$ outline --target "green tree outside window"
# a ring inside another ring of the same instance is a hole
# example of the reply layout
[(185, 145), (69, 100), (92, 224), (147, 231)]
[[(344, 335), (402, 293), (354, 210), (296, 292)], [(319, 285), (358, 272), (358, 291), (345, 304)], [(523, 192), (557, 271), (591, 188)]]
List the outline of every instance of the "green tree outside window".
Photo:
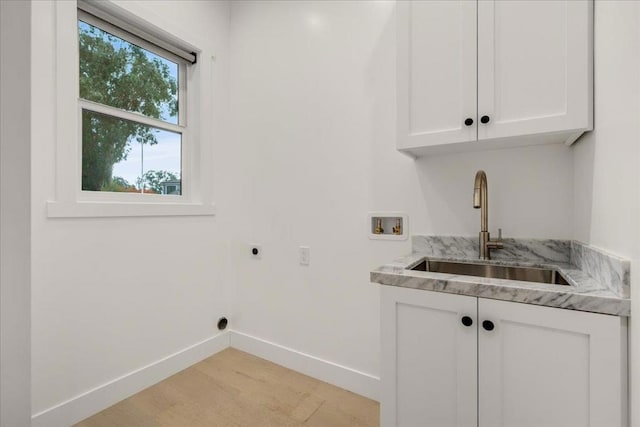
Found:
[[(178, 105), (177, 84), (177, 65), (140, 47), (112, 35), (92, 25), (79, 21), (79, 64), (80, 98), (171, 123), (177, 124)], [(83, 109), (82, 120), (82, 189), (90, 191), (131, 191), (132, 186), (113, 177), (113, 165), (127, 159), (133, 143), (148, 145), (157, 145), (156, 131), (153, 127), (130, 120), (125, 120)], [(147, 173), (137, 183), (140, 189), (146, 187), (156, 192), (158, 184), (154, 182), (151, 187), (144, 179), (148, 174), (150, 178), (154, 175)], [(164, 172), (163, 176), (179, 179), (174, 173)]]

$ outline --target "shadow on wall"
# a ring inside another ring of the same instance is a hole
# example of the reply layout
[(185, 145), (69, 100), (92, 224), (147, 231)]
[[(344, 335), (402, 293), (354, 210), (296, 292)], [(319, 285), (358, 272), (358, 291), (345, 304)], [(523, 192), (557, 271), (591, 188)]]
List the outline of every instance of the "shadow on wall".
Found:
[(571, 148), (559, 144), (497, 150), (438, 155), (417, 159), (415, 163), (423, 198), (427, 206), (429, 221), (427, 233), (432, 234), (465, 235), (476, 235), (480, 228), (480, 212), (473, 209), (472, 200), (475, 172), (481, 169), (487, 173), (489, 202), (489, 230), (496, 234), (498, 228), (502, 228), (505, 237), (559, 238), (571, 239), (572, 235), (573, 193), (573, 164)]
[[(369, 182), (367, 187), (369, 209), (373, 211), (402, 211), (409, 214), (409, 229), (412, 234), (417, 230), (423, 231), (426, 220), (426, 206), (420, 195), (420, 188), (413, 158), (396, 151), (396, 35), (395, 2), (378, 2), (374, 4), (362, 2), (363, 7), (378, 20), (378, 32), (364, 70), (367, 95), (371, 93), (369, 108), (369, 126), (370, 132), (368, 176)], [(376, 245), (372, 250), (374, 258), (385, 252), (387, 258), (378, 258), (385, 261), (408, 251), (408, 246), (398, 249), (403, 243)]]
[(592, 132), (582, 136), (573, 146), (574, 160), (574, 223), (573, 238), (586, 243), (591, 243), (591, 228), (593, 212), (594, 191), (595, 149), (595, 134)]

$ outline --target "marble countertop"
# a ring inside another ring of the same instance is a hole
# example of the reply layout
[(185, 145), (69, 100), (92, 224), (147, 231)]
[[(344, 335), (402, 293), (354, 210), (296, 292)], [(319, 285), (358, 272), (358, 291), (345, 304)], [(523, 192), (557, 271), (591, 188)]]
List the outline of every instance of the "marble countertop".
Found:
[[(619, 292), (594, 278), (569, 260), (531, 259), (503, 259), (483, 261), (458, 253), (454, 257), (428, 251), (432, 253), (416, 252), (397, 259), (391, 263), (381, 266), (370, 273), (371, 281), (382, 285), (395, 286), (457, 294), (576, 310), (622, 316), (630, 316), (630, 300), (628, 296), (628, 287), (625, 291)], [(469, 263), (487, 263), (499, 265), (510, 265), (558, 269), (571, 285), (559, 285), (490, 278), (410, 270), (427, 258), (432, 260), (449, 261), (461, 261)]]

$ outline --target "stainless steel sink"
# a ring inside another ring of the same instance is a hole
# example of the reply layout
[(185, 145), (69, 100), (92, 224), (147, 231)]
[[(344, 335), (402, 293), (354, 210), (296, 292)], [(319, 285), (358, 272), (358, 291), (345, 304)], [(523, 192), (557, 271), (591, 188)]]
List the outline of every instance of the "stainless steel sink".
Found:
[(435, 272), (462, 275), (515, 280), (533, 282), (561, 285), (571, 285), (557, 270), (531, 267), (503, 266), (488, 264), (458, 262), (438, 261), (426, 259), (417, 265), (410, 270)]

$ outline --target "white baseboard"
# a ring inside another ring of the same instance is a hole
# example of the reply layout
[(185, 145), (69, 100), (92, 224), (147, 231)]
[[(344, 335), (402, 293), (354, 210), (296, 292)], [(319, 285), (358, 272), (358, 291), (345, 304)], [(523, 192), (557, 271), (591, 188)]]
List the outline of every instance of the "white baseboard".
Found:
[(229, 332), (212, 337), (127, 374), (32, 416), (32, 427), (68, 427), (158, 382), (212, 355), (229, 347)]
[(230, 346), (270, 361), (285, 367), (367, 397), (371, 399), (379, 401), (380, 391), (380, 378), (328, 361), (255, 337), (235, 331), (230, 331)]
[(32, 416), (32, 427), (68, 427), (190, 366), (231, 346), (285, 367), (375, 400), (379, 400), (380, 381), (377, 377), (328, 361), (255, 337), (235, 331), (229, 331), (203, 341), (109, 382), (36, 414)]

